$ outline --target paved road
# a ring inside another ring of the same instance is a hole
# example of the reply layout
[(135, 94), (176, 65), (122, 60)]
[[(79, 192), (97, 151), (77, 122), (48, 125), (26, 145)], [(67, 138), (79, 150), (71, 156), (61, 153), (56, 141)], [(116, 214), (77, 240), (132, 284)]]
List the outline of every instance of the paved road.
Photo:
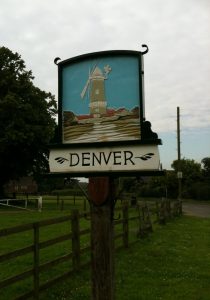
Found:
[(184, 201), (183, 206), (183, 210), (184, 214), (189, 215), (201, 217), (207, 218), (210, 217), (210, 202), (209, 204), (199, 203), (185, 203)]

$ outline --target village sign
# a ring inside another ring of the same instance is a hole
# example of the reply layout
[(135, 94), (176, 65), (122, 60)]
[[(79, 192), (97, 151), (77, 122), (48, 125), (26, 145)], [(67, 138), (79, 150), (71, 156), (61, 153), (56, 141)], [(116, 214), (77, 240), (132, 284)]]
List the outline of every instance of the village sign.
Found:
[(55, 61), (58, 66), (59, 90), (59, 142), (51, 147), (49, 160), (51, 173), (60, 174), (68, 173), (79, 176), (94, 176), (94, 174), (120, 174), (132, 172), (139, 173), (158, 172), (160, 169), (158, 146), (161, 142), (156, 133), (152, 132), (150, 122), (145, 120), (144, 101), (144, 81), (143, 56), (148, 50), (147, 45), (142, 45), (147, 49), (142, 52), (125, 50), (107, 51), (83, 55), (59, 62), (57, 58)]

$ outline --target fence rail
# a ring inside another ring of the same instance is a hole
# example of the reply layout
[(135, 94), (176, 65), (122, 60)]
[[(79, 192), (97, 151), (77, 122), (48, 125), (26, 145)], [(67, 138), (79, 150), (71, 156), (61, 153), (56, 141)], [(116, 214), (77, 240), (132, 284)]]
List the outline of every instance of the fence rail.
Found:
[[(8, 287), (29, 277), (33, 278), (33, 289), (22, 295), (15, 298), (16, 299), (28, 299), (29, 297), (38, 300), (41, 292), (58, 282), (70, 276), (82, 268), (90, 266), (90, 261), (81, 264), (81, 255), (91, 250), (90, 244), (82, 247), (81, 242), (81, 237), (90, 233), (90, 228), (80, 229), (80, 219), (89, 217), (89, 214), (85, 213), (81, 213), (77, 210), (72, 210), (71, 215), (50, 219), (0, 230), (0, 238), (9, 236), (15, 234), (19, 234), (23, 232), (30, 231), (33, 236), (33, 243), (25, 247), (8, 252), (0, 255), (0, 263), (11, 260), (18, 257), (23, 256), (32, 252), (33, 258), (33, 264), (32, 268), (0, 281), (0, 289)], [(152, 231), (152, 227), (151, 214), (156, 215), (156, 222), (163, 224), (171, 217), (179, 215), (181, 212), (181, 203), (175, 202), (173, 203), (173, 207), (165, 199), (155, 205), (150, 206), (146, 203), (138, 203), (134, 208), (130, 208), (126, 202), (120, 209), (116, 209), (116, 212), (121, 211), (122, 216), (119, 220), (115, 220), (114, 224), (117, 229), (114, 237), (116, 241), (122, 241), (116, 245), (116, 249), (124, 248), (128, 248), (131, 243), (138, 241), (138, 237), (144, 237), (148, 232)], [(40, 262), (40, 250), (62, 242), (65, 241), (71, 241), (71, 252), (43, 263)], [(43, 227), (57, 224), (70, 221), (71, 225), (71, 231), (49, 239), (44, 241), (40, 241), (40, 232)], [(66, 261), (72, 261), (72, 267), (66, 272), (56, 277), (51, 279), (47, 282), (41, 284), (40, 279), (40, 274), (45, 271)], [(136, 231), (136, 239), (130, 240), (130, 228), (132, 223), (135, 223)]]
[[(0, 199), (0, 206), (16, 208), (17, 209), (26, 210), (30, 211), (33, 210), (28, 208), (28, 203), (29, 201), (33, 201), (35, 202), (35, 206), (40, 212), (42, 209), (42, 197), (40, 196), (36, 197), (30, 198), (27, 197), (25, 198), (15, 199), (17, 198), (12, 198)], [(22, 204), (20, 203), (24, 203), (24, 206), (17, 205), (17, 203)]]

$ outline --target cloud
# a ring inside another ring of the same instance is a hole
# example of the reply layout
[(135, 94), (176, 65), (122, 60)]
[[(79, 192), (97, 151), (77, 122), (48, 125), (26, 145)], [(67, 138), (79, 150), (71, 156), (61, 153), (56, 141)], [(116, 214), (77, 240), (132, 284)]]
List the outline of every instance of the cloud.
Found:
[(141, 44), (148, 44), (150, 51), (145, 56), (145, 82), (146, 116), (152, 123), (156, 131), (167, 132), (176, 129), (176, 107), (179, 106), (183, 112), (183, 125), (187, 128), (201, 128), (210, 126), (209, 109), (210, 87), (209, 83), (210, 65), (209, 57), (210, 49), (210, 30), (209, 26), (210, 6), (208, 0), (178, 0), (174, 1), (156, 0), (139, 1), (135, 0), (126, 1), (118, 0), (79, 0), (63, 0), (57, 1), (43, 0), (21, 0), (21, 6), (19, 0), (1, 0), (0, 7), (0, 17), (1, 39), (3, 45), (21, 54), (26, 63), (28, 69), (32, 69), (35, 79), (35, 84), (41, 88), (57, 95), (57, 68), (53, 63), (54, 58), (58, 56), (64, 59), (85, 53), (113, 49), (122, 49), (141, 50)]

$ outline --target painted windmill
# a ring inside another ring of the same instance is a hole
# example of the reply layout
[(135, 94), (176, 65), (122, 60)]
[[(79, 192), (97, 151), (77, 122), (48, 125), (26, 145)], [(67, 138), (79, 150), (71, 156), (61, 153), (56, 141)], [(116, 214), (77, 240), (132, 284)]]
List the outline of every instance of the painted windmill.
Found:
[(95, 117), (99, 117), (104, 114), (106, 114), (107, 104), (105, 96), (105, 83), (104, 81), (108, 78), (107, 76), (110, 71), (111, 71), (111, 67), (108, 65), (105, 66), (103, 72), (96, 64), (93, 68), (91, 72), (90, 70), (89, 73), (88, 79), (81, 93), (81, 98), (83, 99), (87, 92), (90, 103), (89, 104), (90, 110), (90, 114), (94, 116)]

